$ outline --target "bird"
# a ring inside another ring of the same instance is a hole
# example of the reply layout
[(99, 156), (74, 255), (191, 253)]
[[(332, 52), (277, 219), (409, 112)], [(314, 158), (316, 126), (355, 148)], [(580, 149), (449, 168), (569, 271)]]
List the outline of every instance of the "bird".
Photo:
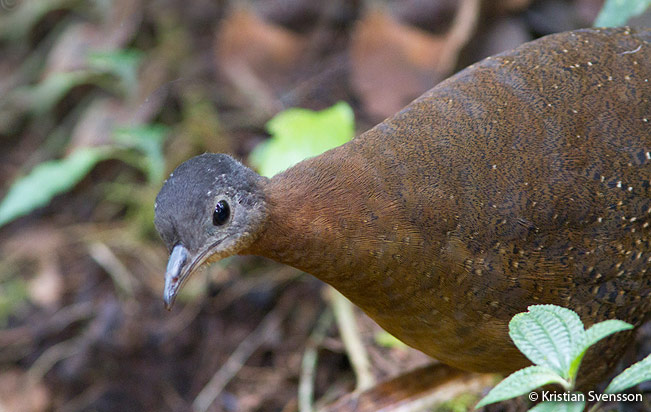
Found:
[[(587, 326), (608, 319), (620, 319), (638, 327), (651, 317), (651, 82), (651, 29), (619, 28), (577, 30), (549, 35), (473, 64), (438, 84), (391, 117), (343, 145), (303, 161), (270, 178), (263, 177), (228, 155), (207, 153), (189, 159), (176, 168), (162, 186), (155, 203), (155, 225), (170, 254), (165, 276), (164, 299), (169, 309), (182, 285), (199, 267), (232, 255), (259, 255), (298, 268), (333, 286), (396, 338), (447, 365), (467, 371), (509, 373), (530, 364), (508, 337), (509, 320), (532, 304), (554, 304), (575, 310)], [(600, 342), (586, 354), (581, 368), (587, 381), (603, 378), (621, 356), (634, 334), (622, 331)]]

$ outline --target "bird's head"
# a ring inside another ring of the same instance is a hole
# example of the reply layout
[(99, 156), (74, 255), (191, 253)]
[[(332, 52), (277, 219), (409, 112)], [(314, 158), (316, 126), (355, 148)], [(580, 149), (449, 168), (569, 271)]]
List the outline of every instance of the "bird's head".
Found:
[(165, 182), (156, 199), (155, 208), (155, 226), (170, 252), (165, 278), (164, 302), (167, 308), (171, 309), (177, 294), (184, 282), (203, 264), (209, 261), (215, 261), (236, 254), (251, 245), (263, 229), (266, 218), (265, 200), (262, 188), (265, 179), (228, 155), (220, 154), (204, 154), (190, 159), (177, 167)]

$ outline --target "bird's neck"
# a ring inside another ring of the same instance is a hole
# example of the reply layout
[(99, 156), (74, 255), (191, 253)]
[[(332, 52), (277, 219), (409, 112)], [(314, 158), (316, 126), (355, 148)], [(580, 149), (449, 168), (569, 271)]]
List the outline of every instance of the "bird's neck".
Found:
[[(402, 286), (408, 287), (409, 279), (400, 274), (407, 267), (417, 273), (433, 270), (436, 266), (431, 260), (423, 257), (440, 248), (433, 233), (426, 242), (420, 228), (416, 227), (405, 212), (404, 199), (388, 195), (400, 191), (398, 187), (387, 187), (391, 182), (378, 176), (375, 170), (368, 170), (370, 162), (363, 158), (357, 142), (353, 141), (321, 156), (307, 160), (270, 180), (265, 188), (268, 216), (266, 227), (257, 240), (245, 253), (261, 255), (298, 268), (317, 277), (333, 286), (366, 311), (371, 312), (376, 308), (378, 299), (390, 299)], [(446, 208), (438, 207), (431, 200), (423, 214), (436, 213)], [(394, 184), (400, 184), (400, 179), (393, 179)], [(441, 225), (442, 237), (446, 227)], [(427, 264), (427, 268), (414, 266)]]
[(358, 198), (361, 202), (362, 196), (354, 196), (356, 184), (350, 181), (351, 177), (360, 174), (350, 173), (351, 162), (344, 166), (339, 159), (347, 157), (332, 155), (325, 159), (319, 158), (310, 159), (287, 171), (276, 176), (269, 181), (264, 189), (268, 214), (266, 226), (255, 243), (245, 252), (264, 256), (279, 262), (290, 265), (312, 274), (329, 283), (336, 283), (342, 275), (342, 259), (348, 250), (351, 257), (356, 255), (357, 246), (352, 242), (357, 236), (347, 236), (347, 232), (360, 230), (359, 204), (350, 204), (348, 200)]

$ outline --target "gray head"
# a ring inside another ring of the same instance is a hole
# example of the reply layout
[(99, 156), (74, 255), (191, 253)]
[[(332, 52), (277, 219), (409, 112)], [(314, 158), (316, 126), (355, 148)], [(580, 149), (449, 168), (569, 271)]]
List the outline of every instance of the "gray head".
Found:
[(155, 227), (171, 252), (166, 272), (164, 298), (166, 307), (170, 309), (181, 286), (194, 271), (207, 261), (213, 261), (236, 254), (253, 243), (262, 230), (266, 219), (266, 212), (264, 196), (262, 189), (265, 179), (226, 154), (204, 154), (190, 159), (178, 166), (165, 182), (156, 199), (155, 208)]

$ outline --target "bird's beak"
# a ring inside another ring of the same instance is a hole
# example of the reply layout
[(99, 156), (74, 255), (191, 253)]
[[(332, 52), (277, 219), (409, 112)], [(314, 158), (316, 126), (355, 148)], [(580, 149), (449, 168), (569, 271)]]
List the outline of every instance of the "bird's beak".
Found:
[(188, 260), (189, 254), (187, 249), (182, 244), (177, 244), (173, 249), (170, 255), (166, 271), (164, 291), (164, 302), (167, 310), (171, 310), (181, 286), (189, 275), (191, 270)]

